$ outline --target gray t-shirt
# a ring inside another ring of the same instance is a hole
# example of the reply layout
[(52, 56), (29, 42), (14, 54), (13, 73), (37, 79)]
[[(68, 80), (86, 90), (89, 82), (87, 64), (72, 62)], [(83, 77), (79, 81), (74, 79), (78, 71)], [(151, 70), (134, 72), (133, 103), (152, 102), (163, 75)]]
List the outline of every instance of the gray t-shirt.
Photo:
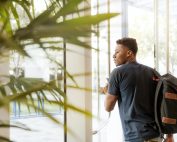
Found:
[(136, 62), (132, 62), (120, 66), (120, 67), (115, 68), (112, 72), (109, 79), (109, 83), (108, 92), (113, 95), (118, 96), (118, 100), (119, 110), (125, 140), (128, 141), (133, 141), (137, 139), (142, 138), (146, 140), (157, 137), (159, 136), (159, 132), (155, 122), (154, 113), (154, 102), (156, 83), (153, 79), (154, 76), (153, 69), (149, 67), (143, 65)]

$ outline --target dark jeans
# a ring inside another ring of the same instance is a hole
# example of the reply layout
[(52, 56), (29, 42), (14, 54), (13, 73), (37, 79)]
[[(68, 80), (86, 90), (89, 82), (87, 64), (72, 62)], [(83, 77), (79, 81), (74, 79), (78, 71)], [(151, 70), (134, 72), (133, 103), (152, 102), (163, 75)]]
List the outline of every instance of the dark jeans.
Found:
[(123, 141), (126, 142), (162, 142), (162, 139), (158, 137), (159, 138), (150, 139), (152, 140), (145, 141), (142, 139), (141, 138), (128, 141)]

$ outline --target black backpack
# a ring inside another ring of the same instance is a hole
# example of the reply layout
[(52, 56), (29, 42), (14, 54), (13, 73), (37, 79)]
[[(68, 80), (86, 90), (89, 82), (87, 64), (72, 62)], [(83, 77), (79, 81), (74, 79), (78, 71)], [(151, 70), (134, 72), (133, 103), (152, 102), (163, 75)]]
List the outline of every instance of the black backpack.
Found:
[(160, 131), (162, 137), (163, 135), (164, 134), (172, 134), (177, 133), (177, 78), (169, 74), (166, 74), (162, 76), (161, 76), (157, 74), (155, 75), (158, 76), (158, 83), (156, 88), (155, 99), (155, 119)]

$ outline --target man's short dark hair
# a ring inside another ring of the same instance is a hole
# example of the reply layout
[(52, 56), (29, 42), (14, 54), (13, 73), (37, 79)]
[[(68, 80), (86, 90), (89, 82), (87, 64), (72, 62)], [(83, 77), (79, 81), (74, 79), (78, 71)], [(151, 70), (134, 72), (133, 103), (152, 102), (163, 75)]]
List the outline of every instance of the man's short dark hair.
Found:
[(136, 54), (138, 50), (138, 48), (136, 40), (137, 39), (126, 37), (123, 38), (116, 41), (117, 44), (120, 44), (125, 46), (130, 50), (136, 55)]

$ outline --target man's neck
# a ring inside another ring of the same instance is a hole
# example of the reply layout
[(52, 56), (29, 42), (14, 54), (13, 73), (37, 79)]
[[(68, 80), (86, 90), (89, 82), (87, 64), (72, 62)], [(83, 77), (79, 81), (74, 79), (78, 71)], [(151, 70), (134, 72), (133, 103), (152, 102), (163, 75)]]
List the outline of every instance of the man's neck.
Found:
[(129, 59), (126, 63), (129, 63), (136, 62), (136, 58), (131, 58), (133, 59)]

